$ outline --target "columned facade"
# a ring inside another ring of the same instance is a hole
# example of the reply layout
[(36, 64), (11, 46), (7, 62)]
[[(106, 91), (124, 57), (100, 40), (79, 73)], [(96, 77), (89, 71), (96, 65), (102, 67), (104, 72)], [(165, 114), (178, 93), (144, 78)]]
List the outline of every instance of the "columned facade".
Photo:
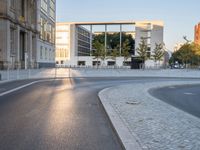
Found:
[[(155, 44), (163, 44), (164, 26), (163, 21), (120, 21), (118, 22), (80, 22), (58, 23), (56, 24), (57, 28), (56, 43), (56, 61), (59, 66), (94, 66), (98, 64), (109, 66), (115, 66), (115, 65), (120, 67), (125, 66), (130, 66), (131, 62), (131, 58), (125, 59), (122, 54), (123, 44), (123, 34), (130, 35), (134, 40), (133, 47), (131, 50), (132, 57), (140, 57), (137, 53), (137, 49), (142, 39), (144, 39), (148, 47), (147, 55), (149, 56), (149, 60), (146, 61), (146, 67), (154, 67), (155, 64), (153, 60), (150, 59), (151, 54), (152, 55), (155, 48)], [(109, 34), (114, 34), (115, 32), (119, 34), (119, 55), (114, 59), (111, 57), (109, 57), (109, 53), (106, 53), (107, 56), (105, 60), (98, 60), (98, 63), (91, 54), (91, 51), (93, 51), (92, 44), (93, 38), (97, 35), (102, 34), (103, 42), (100, 44), (103, 44), (105, 48), (105, 52), (110, 52), (109, 43)], [(113, 25), (119, 27), (119, 31), (110, 32), (109, 27)], [(102, 28), (100, 32), (95, 32), (95, 26), (101, 26)], [(129, 25), (129, 29), (125, 31), (126, 25)]]
[(35, 42), (38, 36), (37, 27), (37, 11), (36, 13), (37, 5), (37, 1), (31, 0), (1, 0), (0, 3), (0, 38), (0, 69), (23, 69), (32, 68), (36, 66), (36, 46), (33, 44), (38, 44)]

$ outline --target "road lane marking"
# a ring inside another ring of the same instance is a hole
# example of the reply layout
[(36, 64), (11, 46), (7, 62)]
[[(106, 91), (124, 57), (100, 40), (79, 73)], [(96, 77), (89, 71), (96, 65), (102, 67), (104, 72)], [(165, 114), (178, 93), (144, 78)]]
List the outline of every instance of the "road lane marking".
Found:
[(0, 97), (1, 97), (8, 94), (19, 90), (32, 85), (38, 83), (44, 82), (58, 80), (62, 80), (60, 79), (51, 79), (47, 80), (43, 80), (35, 81), (32, 82), (18, 87), (7, 91), (2, 93), (0, 93)]
[(193, 93), (187, 92), (185, 93), (183, 94), (185, 95), (196, 95)]
[(23, 85), (19, 87), (12, 89), (2, 93), (0, 93), (0, 97), (1, 97), (8, 94), (19, 90), (23, 88), (27, 87), (36, 83), (38, 82), (35, 81), (33, 82), (32, 82), (28, 84)]

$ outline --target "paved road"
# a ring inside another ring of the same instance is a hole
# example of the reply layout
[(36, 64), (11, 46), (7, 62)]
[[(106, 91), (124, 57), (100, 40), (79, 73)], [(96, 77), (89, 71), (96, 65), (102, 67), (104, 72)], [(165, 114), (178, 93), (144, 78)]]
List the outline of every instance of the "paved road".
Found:
[[(119, 141), (103, 109), (97, 96), (98, 91), (106, 87), (117, 85), (124, 83), (134, 83), (139, 82), (143, 83), (148, 82), (170, 81), (179, 79), (165, 78), (76, 78), (70, 79), (57, 80), (35, 84), (7, 95), (0, 97), (0, 149), (3, 150), (14, 150), (12, 149), (29, 150), (73, 150), (118, 150), (122, 149)], [(9, 86), (4, 84), (4, 86), (8, 88)]]
[(0, 95), (2, 93), (10, 90), (23, 85), (29, 83), (33, 81), (38, 81), (35, 79), (31, 79), (27, 80), (19, 80), (2, 83), (0, 81)]
[(186, 85), (182, 86), (171, 86), (158, 89), (151, 90), (150, 93), (154, 96), (169, 104), (174, 106), (191, 114), (195, 116), (200, 118), (200, 85)]

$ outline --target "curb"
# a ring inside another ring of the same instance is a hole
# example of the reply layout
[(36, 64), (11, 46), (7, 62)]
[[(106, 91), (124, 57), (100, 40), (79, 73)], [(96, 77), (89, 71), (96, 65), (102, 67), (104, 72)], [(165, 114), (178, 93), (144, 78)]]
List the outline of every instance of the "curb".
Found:
[[(112, 104), (109, 102), (107, 96), (103, 94), (107, 92), (110, 90), (111, 90), (116, 87), (121, 87), (119, 86), (113, 86), (115, 87), (106, 88), (102, 90), (98, 93), (99, 98), (110, 120), (114, 129), (120, 140), (122, 144), (126, 150), (142, 150), (143, 148), (141, 144), (140, 139), (130, 131), (128, 126), (126, 126), (126, 124), (125, 120), (121, 117), (120, 116), (116, 109), (114, 109)], [(183, 85), (191, 85), (200, 84), (193, 81), (192, 82), (184, 83), (173, 83), (169, 85), (157, 85), (156, 88), (172, 86)], [(148, 94), (151, 97), (157, 100), (159, 100), (158, 99), (152, 96), (149, 92), (150, 89), (154, 89), (156, 87), (151, 87), (147, 89), (149, 90), (145, 90)], [(187, 114), (187, 116), (196, 119), (196, 117), (191, 115), (192, 114)], [(170, 105), (172, 109), (177, 110), (179, 110), (175, 107)], [(184, 110), (180, 110), (178, 111), (182, 111)], [(127, 84), (126, 84), (124, 85), (129, 85)], [(121, 86), (123, 86), (122, 84)], [(167, 105), (169, 105), (168, 103)]]
[(102, 94), (105, 92), (112, 88), (112, 87), (101, 90), (98, 94), (98, 96), (101, 102), (108, 117), (111, 122), (112, 125), (124, 148), (124, 149), (129, 150), (142, 150), (141, 145), (140, 147), (139, 140), (135, 136), (131, 134), (128, 128), (124, 123), (123, 121), (119, 116), (112, 106), (107, 100), (106, 102), (106, 97)]

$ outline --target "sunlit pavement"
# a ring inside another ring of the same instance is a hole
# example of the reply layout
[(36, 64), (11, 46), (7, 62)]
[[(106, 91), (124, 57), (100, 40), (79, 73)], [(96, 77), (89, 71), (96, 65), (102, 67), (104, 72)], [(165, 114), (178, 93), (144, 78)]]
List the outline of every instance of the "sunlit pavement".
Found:
[(110, 123), (98, 98), (97, 94), (103, 88), (126, 83), (148, 83), (153, 81), (157, 82), (161, 81), (182, 80), (185, 79), (157, 78), (69, 78), (71, 79), (56, 80), (47, 82), (43, 82), (32, 85), (15, 92), (0, 97), (0, 150), (27, 149), (35, 149), (39, 150), (52, 149), (67, 149), (72, 150), (76, 149), (95, 150), (100, 150), (105, 149), (112, 150), (122, 149), (120, 142)]

